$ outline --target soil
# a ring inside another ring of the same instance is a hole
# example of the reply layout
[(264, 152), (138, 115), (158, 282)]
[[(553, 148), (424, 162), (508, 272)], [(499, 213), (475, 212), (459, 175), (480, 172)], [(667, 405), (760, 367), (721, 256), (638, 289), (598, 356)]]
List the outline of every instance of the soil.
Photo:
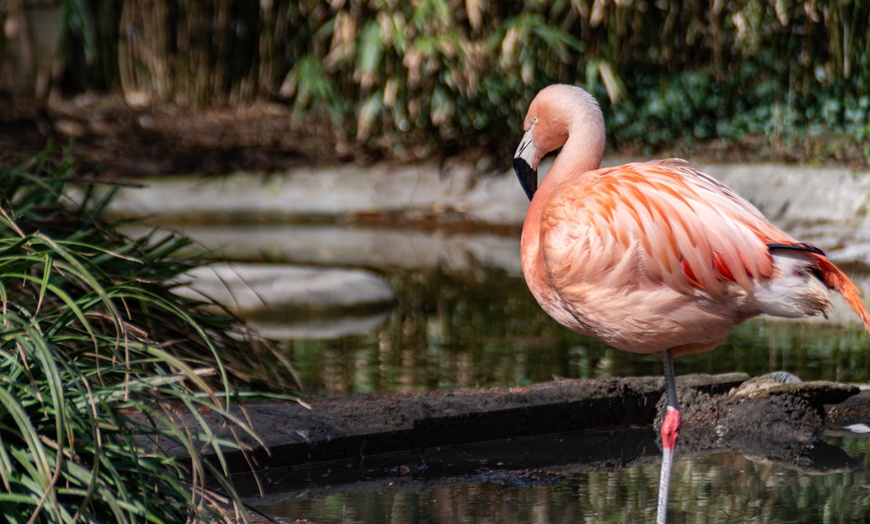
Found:
[[(248, 106), (229, 108), (184, 109), (169, 106), (157, 108), (132, 108), (118, 95), (89, 94), (66, 100), (51, 107), (0, 105), (0, 159), (21, 159), (44, 149), (48, 142), (61, 146), (72, 143), (83, 171), (95, 171), (101, 179), (111, 180), (180, 174), (212, 175), (244, 170), (266, 173), (301, 165), (312, 166), (350, 162), (367, 163), (384, 158), (384, 151), (353, 144), (334, 131), (326, 118), (295, 119), (290, 108), (283, 104), (263, 102)], [(629, 144), (617, 144), (619, 156), (635, 158), (679, 156), (698, 162), (775, 162), (848, 166), (855, 169), (867, 168), (863, 146), (848, 137), (830, 136), (807, 136), (789, 142), (762, 137), (748, 137), (742, 140), (676, 143), (666, 150), (653, 152), (643, 151)], [(452, 151), (436, 151), (423, 146), (395, 160), (418, 159), (422, 156), (458, 156), (474, 162), (489, 156), (484, 165), (493, 166), (503, 163), (492, 146), (471, 143), (451, 145)]]
[(87, 96), (68, 101), (49, 108), (25, 107), (7, 108), (0, 117), (0, 150), (16, 158), (29, 156), (44, 149), (49, 142), (62, 147), (71, 142), (82, 171), (94, 170), (101, 179), (111, 180), (182, 174), (214, 175), (243, 170), (266, 172), (294, 167), (352, 160), (354, 152), (347, 146), (343, 155), (335, 152), (342, 147), (325, 126), (306, 126), (294, 120), (286, 106), (264, 103), (247, 107), (212, 109), (135, 109), (128, 106), (117, 96)]

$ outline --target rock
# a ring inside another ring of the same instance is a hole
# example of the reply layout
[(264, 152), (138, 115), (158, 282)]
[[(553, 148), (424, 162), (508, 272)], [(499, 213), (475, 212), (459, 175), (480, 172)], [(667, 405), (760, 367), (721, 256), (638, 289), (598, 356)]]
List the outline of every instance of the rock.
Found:
[[(242, 224), (210, 224), (166, 225), (182, 233), (199, 246), (207, 246), (209, 253), (222, 259), (244, 262), (267, 260), (297, 265), (377, 268), (384, 271), (399, 270), (443, 271), (449, 274), (466, 274), (484, 267), (505, 271), (508, 275), (522, 277), (519, 255), (520, 245), (519, 231), (509, 235), (492, 233), (485, 231), (444, 233), (433, 229), (371, 224), (361, 225), (310, 223)], [(151, 228), (125, 227), (124, 232), (134, 238), (145, 236)]]
[[(726, 395), (712, 395), (693, 388), (678, 388), (682, 425), (678, 443), (678, 453), (691, 453), (712, 449), (732, 449), (748, 455), (767, 457), (772, 460), (794, 462), (805, 455), (820, 443), (820, 437), (824, 422), (822, 415), (803, 399), (784, 395), (764, 398), (742, 398)], [(665, 408), (665, 399), (659, 401), (656, 427), (660, 428)]]
[[(273, 453), (272, 459), (262, 458), (275, 467), (376, 455), (430, 447), (466, 445), (472, 443), (581, 431), (594, 431), (649, 427), (656, 415), (656, 401), (661, 398), (659, 412), (664, 404), (663, 383), (659, 377), (632, 377), (586, 380), (567, 379), (514, 388), (468, 388), (433, 392), (306, 399), (306, 403), (282, 402), (247, 403), (246, 413)], [(703, 390), (717, 389), (712, 385), (733, 383), (735, 373), (721, 376), (693, 375), (678, 378), (686, 437), (680, 435), (679, 449), (707, 449), (715, 446), (714, 438), (741, 439), (741, 444), (773, 437), (775, 451), (767, 456), (786, 456), (812, 445), (823, 426), (822, 416), (802, 398), (780, 395), (758, 399), (738, 398), (724, 394), (709, 394)], [(220, 416), (212, 414), (205, 417), (218, 432), (226, 432)], [(692, 433), (708, 439), (704, 447), (692, 448)], [(261, 444), (249, 439), (246, 444), (259, 449)], [(683, 382), (695, 384), (688, 388)]]
[(799, 383), (803, 381), (800, 378), (793, 374), (786, 371), (777, 371), (773, 372), (770, 372), (758, 378), (772, 380), (781, 384), (792, 383)]
[[(677, 383), (679, 387), (686, 387), (712, 394), (722, 394), (745, 382), (750, 378), (748, 374), (740, 372), (733, 372), (715, 375), (701, 374), (684, 375), (677, 377)], [(664, 378), (662, 378), (662, 384), (664, 384)]]
[[(842, 458), (840, 453), (822, 452), (821, 433), (826, 428), (825, 405), (838, 404), (858, 393), (858, 388), (850, 385), (821, 381), (813, 382), (792, 382), (793, 378), (777, 374), (770, 374), (735, 384), (724, 376), (717, 377), (717, 383), (729, 385), (729, 390), (722, 391), (721, 387), (716, 391), (702, 381), (697, 385), (691, 380), (678, 381), (678, 393), (683, 423), (678, 446), (684, 452), (726, 448), (733, 449), (745, 454), (794, 464), (805, 468), (826, 470), (838, 467), (842, 460), (829, 460), (833, 456)], [(657, 407), (656, 427), (660, 429), (666, 403), (663, 397)]]
[(836, 427), (842, 427), (857, 424), (861, 424), (870, 425), (870, 390), (865, 387), (859, 393), (836, 405), (831, 405), (827, 407), (827, 415), (830, 421), (830, 425)]
[(370, 333), (382, 326), (389, 316), (389, 311), (379, 310), (371, 313), (350, 311), (346, 312), (331, 312), (327, 315), (323, 314), (312, 315), (291, 311), (280, 311), (277, 315), (270, 312), (255, 312), (246, 316), (247, 325), (252, 328), (260, 335), (268, 339), (280, 341), (298, 339), (333, 339), (349, 335)]
[(870, 263), (870, 213), (870, 177), (858, 175), (855, 170), (844, 168), (819, 168), (770, 164), (710, 164), (697, 167), (721, 181), (752, 202), (772, 222), (802, 241), (822, 247), (829, 258), (838, 264), (854, 262)]
[[(568, 463), (595, 470), (618, 468), (633, 462), (654, 463), (660, 455), (651, 423), (664, 408), (663, 382), (659, 376), (586, 380), (561, 380), (514, 388), (470, 388), (441, 391), (308, 399), (299, 402), (275, 401), (251, 402), (230, 408), (233, 415), (250, 421), (262, 440), (243, 433), (236, 435), (248, 450), (247, 458), (238, 450), (224, 448), (224, 460), (236, 479), (247, 478), (241, 489), (255, 495), (260, 483), (247, 473), (255, 463), (260, 477), (275, 483), (270, 489), (310, 489), (319, 484), (350, 482), (377, 477), (413, 474), (415, 467), (431, 468), (427, 475), (479, 472), (490, 463), (502, 468)], [(709, 393), (733, 383), (736, 373), (722, 376), (691, 375), (677, 378), (684, 419), (676, 453), (689, 454), (732, 449), (760, 461), (772, 461), (810, 471), (838, 471), (856, 467), (856, 462), (841, 449), (822, 441), (823, 415), (800, 396), (777, 394), (761, 398), (736, 397), (725, 393)], [(172, 416), (192, 419), (186, 423), (193, 427), (201, 417), (219, 438), (234, 438), (222, 415), (214, 412), (191, 414), (179, 411)], [(159, 444), (166, 452), (185, 452), (166, 440)], [(211, 442), (201, 452), (214, 458)]]
[(263, 264), (217, 263), (207, 266), (198, 267), (178, 279), (180, 286), (173, 291), (181, 295), (195, 298), (210, 297), (234, 313), (254, 314), (261, 312), (274, 313), (280, 311), (310, 311), (362, 310), (388, 306), (395, 300), (393, 292), (383, 279), (371, 272), (361, 270), (331, 269)]
[(775, 396), (790, 396), (803, 399), (816, 409), (823, 409), (824, 405), (840, 403), (859, 392), (858, 387), (852, 385), (823, 381), (781, 383), (776, 379), (761, 377), (757, 377), (746, 382), (732, 392), (730, 396), (746, 398), (767, 398)]
[(476, 178), (472, 165), (443, 166), (432, 161), (412, 164), (387, 163), (366, 167), (351, 165), (311, 168), (301, 167), (267, 176), (257, 173), (240, 172), (206, 180), (187, 177), (170, 177), (148, 180), (146, 188), (122, 189), (112, 201), (109, 212), (125, 216), (144, 216), (155, 215), (175, 221), (260, 221), (323, 217), (338, 217), (375, 213), (388, 214), (435, 215), (451, 212), (466, 216), (470, 220), (491, 223), (521, 223), (528, 203), (513, 177), (489, 175)]

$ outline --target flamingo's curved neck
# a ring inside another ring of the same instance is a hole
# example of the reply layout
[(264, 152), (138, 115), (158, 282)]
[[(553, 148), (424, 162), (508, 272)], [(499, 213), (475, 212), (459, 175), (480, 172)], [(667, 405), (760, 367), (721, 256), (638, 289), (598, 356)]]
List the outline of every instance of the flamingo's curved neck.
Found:
[(568, 138), (554, 162), (540, 189), (544, 189), (545, 181), (550, 180), (547, 185), (552, 187), (548, 190), (552, 192), (554, 188), (564, 181), (586, 172), (598, 169), (602, 159), (604, 147), (604, 131), (597, 132), (586, 129), (572, 129), (569, 133)]

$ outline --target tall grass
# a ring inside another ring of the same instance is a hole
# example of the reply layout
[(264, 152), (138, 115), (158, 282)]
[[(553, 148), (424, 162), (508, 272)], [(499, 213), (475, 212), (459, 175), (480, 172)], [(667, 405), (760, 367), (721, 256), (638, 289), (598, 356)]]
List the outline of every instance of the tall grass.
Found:
[[(222, 522), (218, 507), (233, 507), (246, 517), (229, 479), (223, 453), (228, 449), (239, 449), (241, 435), (258, 438), (249, 424), (230, 413), (236, 387), (245, 377), (226, 355), (251, 351), (251, 344), (227, 317), (216, 317), (202, 312), (202, 304), (173, 295), (164, 283), (189, 267), (191, 262), (172, 257), (186, 242), (181, 238), (131, 240), (119, 235), (96, 217), (104, 202), (88, 202), (81, 208), (64, 199), (64, 192), (75, 175), (70, 163), (47, 153), (0, 171), (0, 408), (0, 514), (6, 522)], [(206, 411), (223, 417), (237, 438), (219, 438), (202, 419)], [(204, 460), (204, 454), (213, 454), (217, 460)]]

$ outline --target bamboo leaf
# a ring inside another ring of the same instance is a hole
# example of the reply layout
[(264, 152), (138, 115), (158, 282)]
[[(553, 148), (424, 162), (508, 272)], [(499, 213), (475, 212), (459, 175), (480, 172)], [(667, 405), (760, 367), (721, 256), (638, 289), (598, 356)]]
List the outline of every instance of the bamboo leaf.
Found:
[(371, 20), (364, 27), (361, 32), (357, 49), (357, 53), (356, 68), (354, 74), (354, 79), (358, 81), (362, 89), (366, 90), (372, 87), (375, 83), (379, 75), (380, 71), (384, 48), (381, 38), (381, 28), (376, 20)]
[(357, 120), (357, 140), (364, 140), (370, 136), (375, 121), (381, 113), (383, 106), (383, 96), (381, 92), (377, 91), (368, 97), (368, 98), (361, 106)]

